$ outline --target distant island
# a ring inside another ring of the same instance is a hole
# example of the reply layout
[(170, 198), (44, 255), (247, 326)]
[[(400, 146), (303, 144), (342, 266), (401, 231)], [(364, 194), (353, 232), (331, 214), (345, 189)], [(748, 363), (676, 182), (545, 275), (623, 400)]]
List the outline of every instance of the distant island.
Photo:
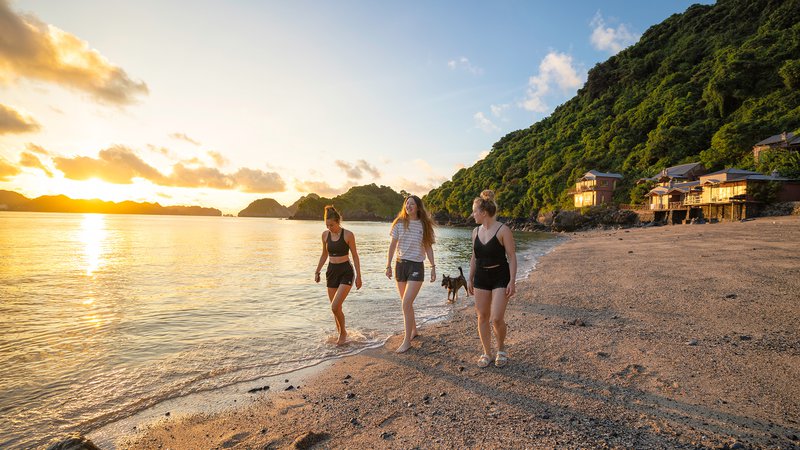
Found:
[(387, 186), (378, 186), (374, 184), (352, 187), (345, 193), (332, 198), (321, 197), (312, 193), (298, 199), (295, 203), (288, 207), (283, 206), (273, 199), (267, 198), (254, 201), (246, 208), (238, 213), (238, 217), (274, 217), (289, 218), (295, 220), (322, 220), (325, 206), (332, 204), (341, 212), (344, 220), (361, 221), (387, 221), (393, 219), (402, 206), (404, 196), (404, 192), (399, 193)]
[(130, 201), (114, 202), (95, 199), (88, 200), (84, 199), (72, 199), (64, 195), (48, 196), (41, 196), (34, 199), (30, 199), (16, 192), (0, 190), (0, 211), (51, 212), (82, 213), (127, 214), (176, 215), (211, 216), (222, 216), (221, 211), (217, 209), (197, 206), (162, 206), (158, 203), (142, 203)]
[(256, 200), (252, 202), (244, 209), (238, 213), (238, 217), (260, 217), (283, 218), (289, 218), (295, 214), (298, 208), (298, 203), (309, 197), (316, 198), (320, 197), (316, 194), (312, 193), (302, 197), (288, 207), (282, 205), (272, 198), (265, 198)]

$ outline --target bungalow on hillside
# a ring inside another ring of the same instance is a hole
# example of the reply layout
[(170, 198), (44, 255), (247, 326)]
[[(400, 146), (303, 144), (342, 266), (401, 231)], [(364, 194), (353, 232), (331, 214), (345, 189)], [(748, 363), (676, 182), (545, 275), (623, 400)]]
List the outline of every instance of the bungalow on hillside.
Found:
[(673, 184), (682, 183), (697, 180), (699, 176), (705, 173), (705, 167), (700, 163), (688, 163), (666, 168), (659, 172), (655, 177), (638, 179), (637, 184), (639, 184), (650, 181), (658, 183), (661, 186), (666, 186)]
[(687, 197), (694, 195), (703, 190), (698, 180), (681, 183), (675, 183), (664, 186), (658, 186), (648, 192), (646, 196), (650, 198), (649, 205), (649, 210), (663, 210), (685, 208), (686, 201)]
[(761, 154), (766, 151), (789, 151), (800, 152), (800, 135), (790, 132), (784, 132), (780, 134), (772, 136), (755, 144), (753, 148), (753, 154), (755, 162), (758, 163)]
[[(767, 200), (773, 200), (779, 202), (800, 201), (800, 180), (791, 180), (781, 177), (776, 173), (766, 175), (756, 172), (734, 168), (730, 168), (701, 176), (699, 181), (703, 191), (698, 195), (691, 196), (686, 199), (686, 205), (692, 207), (696, 206), (701, 208), (704, 217), (708, 219), (727, 220), (739, 220), (755, 216), (759, 213)], [(775, 197), (769, 199), (770, 194)]]
[(698, 180), (676, 184), (670, 179), (669, 184), (655, 187), (647, 195), (649, 199), (649, 209), (654, 211), (654, 220), (676, 223), (686, 222), (696, 218), (703, 218), (711, 220), (739, 220), (757, 215), (768, 200), (772, 200), (780, 202), (800, 200), (800, 181), (780, 177), (776, 174), (766, 175), (756, 172), (734, 168), (730, 168), (709, 174), (699, 176)]
[(578, 181), (573, 191), (575, 207), (593, 206), (612, 202), (613, 194), (617, 181), (623, 178), (622, 174), (612, 173), (605, 173), (594, 170), (590, 170), (583, 175)]

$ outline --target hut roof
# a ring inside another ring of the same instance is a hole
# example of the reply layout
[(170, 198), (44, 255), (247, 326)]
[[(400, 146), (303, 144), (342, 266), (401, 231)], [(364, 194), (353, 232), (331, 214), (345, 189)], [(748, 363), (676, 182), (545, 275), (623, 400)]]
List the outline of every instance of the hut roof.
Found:
[(614, 173), (605, 173), (594, 170), (590, 170), (584, 174), (581, 180), (592, 180), (601, 177), (614, 178), (621, 179), (624, 177), (620, 174)]
[(800, 144), (800, 136), (792, 132), (786, 132), (771, 136), (753, 145), (756, 146), (765, 146), (763, 145), (771, 146), (777, 144), (786, 143), (787, 145), (791, 145)]

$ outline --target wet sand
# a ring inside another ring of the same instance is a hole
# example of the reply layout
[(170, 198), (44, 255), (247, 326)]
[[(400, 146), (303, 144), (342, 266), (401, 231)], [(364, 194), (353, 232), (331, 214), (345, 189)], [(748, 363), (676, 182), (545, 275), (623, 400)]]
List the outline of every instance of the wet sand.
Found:
[(673, 226), (579, 233), (544, 257), (528, 279), (520, 282), (507, 311), (509, 366), (480, 369), (475, 363), (481, 352), (473, 308), (467, 308), (449, 321), (425, 327), (407, 354), (394, 354), (402, 338), (395, 336), (382, 347), (326, 365), (300, 389), (284, 390), (293, 380), (256, 393), (243, 392), (236, 406), (220, 413), (166, 417), (150, 425), (138, 427), (116, 443), (119, 448), (139, 449), (256, 448), (549, 448), (800, 448), (800, 216), (789, 216), (733, 223)]

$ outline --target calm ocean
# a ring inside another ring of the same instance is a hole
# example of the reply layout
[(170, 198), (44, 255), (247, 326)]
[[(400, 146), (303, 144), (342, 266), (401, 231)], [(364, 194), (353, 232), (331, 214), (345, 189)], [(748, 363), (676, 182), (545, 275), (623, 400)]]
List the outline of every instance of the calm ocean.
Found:
[[(314, 284), (313, 273), (320, 254), (323, 222), (247, 218), (29, 213), (0, 212), (0, 448), (30, 448), (70, 431), (90, 431), (173, 398), (221, 388), (295, 370), (379, 345), (389, 336), (402, 330), (402, 316), (393, 281), (384, 276), (389, 227), (388, 223), (344, 222), (344, 227), (355, 232), (362, 266), (363, 288), (357, 292), (354, 287), (343, 306), (352, 344), (339, 348), (328, 342), (336, 334), (324, 283)], [(468, 270), (470, 246), (468, 229), (438, 228), (435, 252), (440, 278), (434, 283), (426, 282), (415, 304), (419, 323), (445, 318), (456, 308), (463, 308), (465, 303), (447, 304), (445, 290), (440, 286), (441, 274), (458, 274), (458, 265)], [(552, 248), (557, 240), (543, 233), (516, 233), (520, 265), (518, 278), (523, 278), (538, 258)]]

